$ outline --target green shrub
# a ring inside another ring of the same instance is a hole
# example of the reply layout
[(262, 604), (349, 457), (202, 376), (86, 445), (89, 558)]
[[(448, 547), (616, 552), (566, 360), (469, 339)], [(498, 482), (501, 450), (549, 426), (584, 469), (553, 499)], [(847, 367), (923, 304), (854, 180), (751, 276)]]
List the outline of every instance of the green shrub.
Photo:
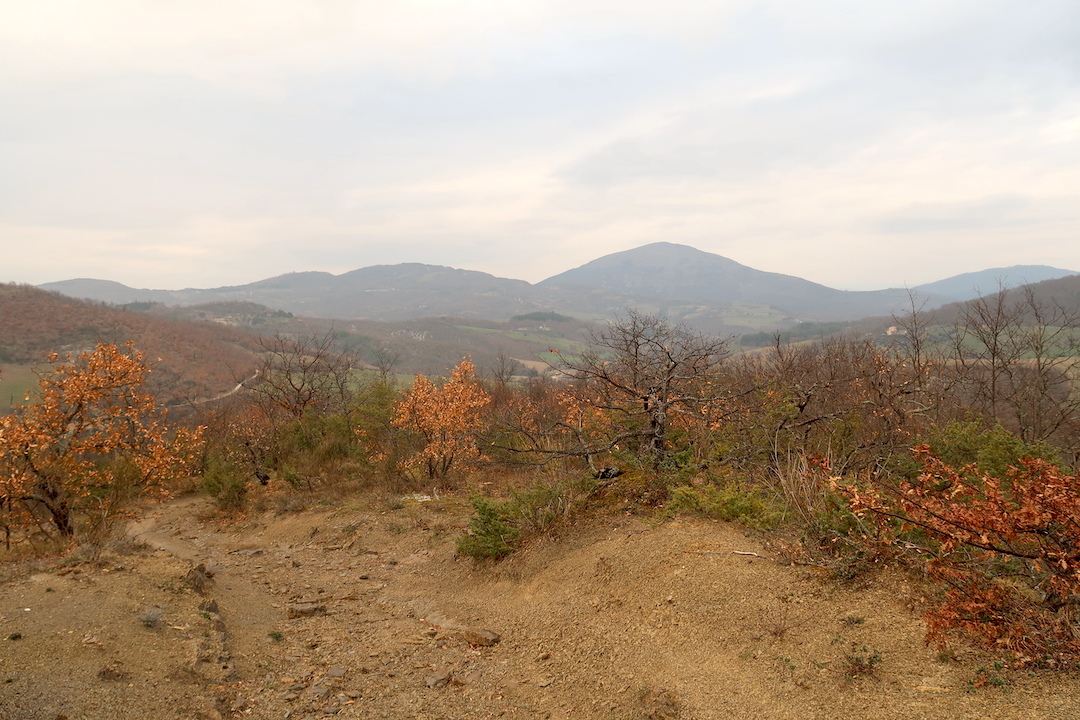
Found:
[(459, 539), (457, 545), (457, 553), (477, 559), (499, 559), (508, 555), (515, 549), (522, 534), (509, 520), (505, 511), (505, 504), (499, 504), (487, 498), (476, 496), (472, 502), (475, 513), (471, 520), (469, 532)]
[(666, 507), (669, 513), (689, 512), (711, 518), (729, 521), (737, 521), (756, 528), (763, 529), (776, 527), (783, 519), (783, 513), (772, 500), (757, 490), (709, 485), (697, 487), (683, 485), (672, 489), (670, 499)]
[(215, 499), (221, 509), (231, 511), (238, 510), (244, 506), (247, 489), (247, 479), (245, 471), (229, 458), (223, 454), (214, 452), (208, 455), (205, 468), (200, 483), (201, 489)]
[(567, 521), (583, 508), (599, 486), (593, 478), (573, 478), (553, 483), (538, 482), (524, 490), (513, 491), (509, 499), (501, 503), (482, 497), (474, 497), (473, 504), (475, 511), (468, 534), (459, 539), (458, 553), (479, 559), (496, 559), (504, 557), (514, 551), (525, 537), (549, 533)]
[(929, 446), (934, 455), (951, 467), (958, 468), (974, 464), (981, 473), (995, 477), (1006, 477), (1009, 467), (1021, 467), (1020, 458), (1036, 458), (1056, 464), (1060, 462), (1054, 449), (1045, 442), (1027, 442), (998, 425), (987, 429), (978, 421), (954, 421), (942, 426), (935, 426), (928, 431), (923, 439)]

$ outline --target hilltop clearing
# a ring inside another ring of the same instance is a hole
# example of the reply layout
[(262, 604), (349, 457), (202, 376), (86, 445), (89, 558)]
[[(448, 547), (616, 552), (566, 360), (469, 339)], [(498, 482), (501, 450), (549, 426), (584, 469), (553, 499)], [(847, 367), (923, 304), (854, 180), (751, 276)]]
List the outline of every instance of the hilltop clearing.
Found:
[(1080, 678), (1073, 674), (1022, 673), (1000, 668), (971, 651), (940, 657), (923, 643), (921, 586), (898, 572), (886, 571), (843, 584), (816, 568), (784, 565), (760, 541), (725, 523), (680, 519), (656, 525), (631, 516), (608, 517), (528, 548), (499, 565), (480, 565), (454, 556), (454, 541), (467, 524), (469, 509), (464, 497), (366, 499), (294, 514), (252, 516), (237, 526), (208, 520), (206, 500), (189, 498), (147, 508), (142, 520), (131, 525), (126, 553), (108, 552), (100, 561), (42, 566), (8, 563), (0, 587), (0, 717), (4, 720), (251, 717), (256, 718), (694, 718), (1063, 719), (1080, 713)]

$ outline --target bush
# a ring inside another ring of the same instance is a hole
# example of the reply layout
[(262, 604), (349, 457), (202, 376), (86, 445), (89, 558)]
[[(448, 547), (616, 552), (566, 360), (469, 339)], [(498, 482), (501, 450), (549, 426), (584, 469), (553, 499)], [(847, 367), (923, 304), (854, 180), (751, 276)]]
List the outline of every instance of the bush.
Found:
[(705, 517), (729, 521), (737, 521), (756, 528), (763, 529), (776, 527), (782, 520), (783, 514), (773, 501), (756, 490), (708, 485), (702, 487), (680, 486), (672, 489), (670, 499), (666, 507), (670, 513), (687, 512), (701, 515)]
[[(1002, 476), (972, 473), (972, 465), (958, 470), (937, 458), (926, 445), (915, 448), (923, 470), (916, 478), (890, 490), (842, 487), (856, 513), (876, 518), (881, 537), (893, 539), (926, 557), (928, 573), (947, 587), (940, 603), (926, 614), (928, 640), (944, 648), (955, 630), (990, 648), (1010, 650), (1019, 665), (1080, 666), (1080, 642), (1075, 623), (1080, 596), (1080, 479), (1043, 460), (1022, 459)], [(905, 533), (919, 533), (920, 545), (902, 543)]]
[(525, 490), (512, 492), (510, 499), (502, 503), (481, 497), (473, 498), (474, 513), (469, 532), (458, 541), (458, 553), (479, 559), (499, 559), (513, 552), (526, 537), (546, 534), (566, 522), (581, 509), (599, 486), (592, 478), (564, 481), (551, 484), (537, 483)]
[(519, 530), (510, 523), (504, 507), (487, 498), (478, 496), (473, 499), (474, 515), (471, 520), (469, 532), (458, 540), (457, 553), (477, 559), (500, 559), (512, 553), (517, 546), (521, 534)]
[(971, 464), (981, 473), (996, 477), (1005, 477), (1011, 467), (1019, 467), (1021, 458), (1033, 458), (1055, 463), (1058, 459), (1055, 450), (1045, 442), (1027, 442), (1004, 429), (1000, 424), (986, 429), (979, 421), (954, 421), (942, 426), (934, 426), (925, 435), (925, 441), (934, 455), (947, 465), (954, 468), (962, 468)]
[(231, 511), (236, 511), (244, 507), (247, 490), (247, 480), (244, 470), (222, 453), (214, 452), (207, 455), (206, 466), (201, 479), (201, 489), (215, 499), (222, 510)]

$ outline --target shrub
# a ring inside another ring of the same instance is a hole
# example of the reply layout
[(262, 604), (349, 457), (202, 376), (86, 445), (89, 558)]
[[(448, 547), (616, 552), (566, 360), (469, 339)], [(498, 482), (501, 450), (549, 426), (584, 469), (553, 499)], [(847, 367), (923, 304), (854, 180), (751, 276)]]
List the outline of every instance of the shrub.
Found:
[(459, 540), (458, 553), (479, 559), (499, 559), (513, 552), (526, 537), (549, 533), (575, 515), (585, 504), (599, 486), (592, 478), (568, 480), (551, 484), (537, 483), (525, 490), (512, 492), (510, 499), (502, 503), (481, 497), (473, 498), (474, 513), (469, 533)]
[(1006, 430), (1000, 424), (986, 429), (979, 421), (955, 421), (942, 426), (934, 426), (926, 433), (925, 442), (936, 457), (954, 469), (972, 465), (981, 473), (1003, 478), (1011, 467), (1019, 467), (1021, 458), (1036, 458), (1051, 462), (1057, 462), (1057, 455), (1053, 448), (1044, 442), (1027, 442)]
[(782, 513), (768, 497), (753, 489), (743, 489), (736, 487), (721, 487), (707, 485), (702, 487), (680, 486), (672, 489), (670, 499), (666, 506), (669, 513), (688, 512), (716, 519), (741, 522), (752, 527), (763, 529), (776, 527), (782, 519)]
[(206, 461), (206, 466), (201, 479), (201, 488), (217, 501), (218, 505), (222, 510), (231, 511), (236, 511), (244, 507), (247, 490), (247, 479), (245, 471), (223, 453), (213, 452), (208, 454)]
[(476, 496), (472, 502), (475, 513), (471, 520), (469, 532), (458, 540), (457, 553), (477, 559), (499, 559), (512, 553), (516, 547), (521, 535), (520, 531), (509, 522), (504, 507), (487, 498)]
[(972, 465), (958, 470), (937, 458), (925, 444), (915, 449), (923, 469), (917, 478), (892, 489), (842, 487), (856, 513), (875, 517), (882, 536), (900, 541), (905, 533), (918, 532), (921, 545), (915, 549), (928, 559), (927, 572), (946, 586), (943, 599), (926, 614), (928, 640), (944, 648), (952, 631), (958, 631), (991, 648), (1011, 650), (1018, 664), (1080, 665), (1080, 638), (1076, 631), (1076, 610), (1080, 597), (1080, 479), (1041, 459), (1022, 459), (1002, 477), (976, 473)]

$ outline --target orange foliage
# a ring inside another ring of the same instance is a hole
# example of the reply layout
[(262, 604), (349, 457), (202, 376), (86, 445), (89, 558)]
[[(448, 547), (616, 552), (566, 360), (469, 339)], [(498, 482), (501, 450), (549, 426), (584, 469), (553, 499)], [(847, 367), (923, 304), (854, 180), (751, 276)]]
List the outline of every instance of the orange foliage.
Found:
[(1080, 479), (1043, 460), (1025, 459), (1004, 478), (979, 476), (973, 465), (957, 471), (934, 456), (926, 445), (915, 448), (924, 468), (918, 478), (887, 494), (877, 489), (861, 491), (851, 487), (841, 487), (856, 514), (872, 513), (879, 518), (901, 521), (879, 524), (888, 537), (910, 530), (920, 531), (927, 537), (930, 575), (948, 585), (943, 603), (927, 612), (928, 640), (944, 646), (949, 631), (957, 629), (994, 648), (1012, 650), (1018, 663), (1080, 664), (1080, 634), (1076, 630), (1077, 608), (1080, 603)]
[(426, 442), (425, 447), (406, 462), (406, 466), (423, 466), (431, 480), (445, 478), (456, 461), (465, 461), (481, 457), (474, 435), (484, 424), (483, 410), (490, 403), (490, 397), (475, 379), (475, 367), (469, 359), (463, 359), (453, 370), (449, 381), (439, 387), (421, 375), (417, 376), (408, 394), (398, 405), (392, 423), (396, 427), (412, 430), (422, 435)]
[(83, 514), (92, 514), (97, 527), (104, 527), (123, 501), (131, 495), (159, 485), (161, 481), (187, 466), (200, 432), (181, 431), (176, 438), (168, 439), (163, 415), (157, 411), (153, 397), (142, 390), (148, 371), (143, 355), (129, 343), (122, 348), (104, 344), (65, 362), (55, 354), (49, 357), (53, 371), (40, 379), (39, 401), (16, 407), (16, 413), (0, 418), (0, 508), (8, 511), (8, 521), (50, 522), (63, 537), (70, 538), (76, 533), (76, 517)]

